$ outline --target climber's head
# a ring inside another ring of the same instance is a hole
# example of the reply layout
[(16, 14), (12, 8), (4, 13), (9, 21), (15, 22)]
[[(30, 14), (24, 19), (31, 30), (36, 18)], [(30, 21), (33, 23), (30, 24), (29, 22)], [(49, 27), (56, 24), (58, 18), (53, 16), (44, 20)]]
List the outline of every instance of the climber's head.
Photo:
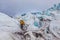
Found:
[(20, 20), (20, 25), (25, 25), (25, 24), (24, 20)]

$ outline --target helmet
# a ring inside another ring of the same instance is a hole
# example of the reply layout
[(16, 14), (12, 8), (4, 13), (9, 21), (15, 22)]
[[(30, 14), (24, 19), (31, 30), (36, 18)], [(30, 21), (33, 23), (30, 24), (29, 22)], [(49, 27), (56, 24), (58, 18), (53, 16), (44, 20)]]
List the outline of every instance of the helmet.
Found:
[(25, 25), (25, 24), (24, 20), (20, 20), (20, 25)]

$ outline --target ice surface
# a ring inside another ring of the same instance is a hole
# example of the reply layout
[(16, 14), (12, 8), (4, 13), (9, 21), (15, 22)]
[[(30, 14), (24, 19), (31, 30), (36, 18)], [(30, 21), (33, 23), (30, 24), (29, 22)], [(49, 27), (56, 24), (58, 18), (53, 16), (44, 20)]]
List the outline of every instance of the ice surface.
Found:
[[(0, 13), (0, 40), (60, 40), (60, 13), (59, 6), (54, 5), (54, 7), (50, 8), (47, 10), (41, 13), (42, 12), (32, 12), (34, 13), (31, 12), (25, 13), (18, 15), (17, 15), (13, 18), (12, 18), (7, 15), (3, 13)], [(21, 29), (20, 26), (21, 28), (19, 21), (22, 20), (25, 22), (25, 26), (24, 24), (23, 27), (24, 30)], [(57, 10), (57, 8), (58, 8), (58, 9)]]
[[(42, 13), (37, 12), (36, 13), (34, 12), (34, 13), (31, 13), (29, 12), (29, 13), (24, 14), (23, 16), (20, 16), (16, 18), (19, 18), (20, 21), (21, 19), (25, 21), (26, 25), (29, 25), (29, 26), (27, 26), (27, 31), (28, 31), (28, 33), (26, 33), (30, 35), (30, 37), (32, 37), (31, 40), (33, 40), (36, 37), (34, 36), (33, 32), (35, 32), (35, 33), (42, 33), (43, 37), (44, 40), (56, 40), (57, 39), (57, 40), (60, 40), (60, 31), (59, 31), (60, 30), (60, 10), (57, 9), (58, 6), (54, 6), (54, 7), (49, 9), (50, 9), (45, 11), (44, 13), (43, 12)], [(41, 19), (41, 17), (44, 19)], [(41, 30), (44, 30), (44, 31), (41, 31)], [(31, 35), (30, 33), (32, 33)], [(36, 39), (36, 40), (38, 40)], [(20, 17), (20, 18), (19, 17)], [(40, 38), (41, 38), (41, 37)], [(41, 39), (42, 40), (42, 39)]]

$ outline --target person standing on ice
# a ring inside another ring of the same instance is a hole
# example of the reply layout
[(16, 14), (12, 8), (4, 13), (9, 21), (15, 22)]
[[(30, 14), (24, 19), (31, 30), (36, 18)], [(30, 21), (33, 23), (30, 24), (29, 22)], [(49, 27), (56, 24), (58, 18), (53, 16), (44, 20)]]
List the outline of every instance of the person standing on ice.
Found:
[(22, 20), (20, 20), (20, 25), (22, 30), (25, 30), (23, 28), (25, 24), (26, 23)]

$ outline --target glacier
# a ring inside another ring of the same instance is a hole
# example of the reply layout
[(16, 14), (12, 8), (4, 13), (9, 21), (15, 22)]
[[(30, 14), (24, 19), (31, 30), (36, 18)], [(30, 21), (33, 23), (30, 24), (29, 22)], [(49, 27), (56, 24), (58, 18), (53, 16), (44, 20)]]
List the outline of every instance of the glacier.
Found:
[[(20, 14), (16, 15), (12, 18), (9, 16), (5, 14), (0, 12), (0, 40), (60, 40), (60, 4), (57, 5), (59, 6), (54, 5), (54, 7), (52, 7), (44, 11), (40, 12), (29, 12), (25, 13), (18, 15)], [(20, 20), (23, 20), (25, 23), (25, 25), (23, 25), (23, 29), (25, 30), (22, 30), (21, 28)]]
[[(59, 30), (60, 29), (59, 25), (60, 26), (60, 10), (53, 10), (53, 11), (49, 11), (50, 15), (47, 15), (45, 14), (43, 15), (43, 14), (38, 14), (38, 13), (35, 13), (33, 14), (29, 12), (30, 13), (23, 14), (19, 16), (16, 16), (16, 19), (19, 21), (19, 20), (24, 20), (25, 21), (25, 24), (26, 24), (24, 28), (26, 27), (27, 29), (24, 30), (27, 31), (27, 33), (25, 33), (26, 36), (28, 34), (28, 35), (31, 35), (29, 36), (29, 39), (28, 39), (28, 37), (26, 38), (26, 40), (60, 40), (60, 31)], [(40, 34), (42, 35), (42, 37), (38, 37), (36, 38), (36, 36), (35, 36), (37, 32), (37, 35)], [(26, 26), (26, 25), (28, 25)], [(22, 15), (23, 15), (23, 16)]]

